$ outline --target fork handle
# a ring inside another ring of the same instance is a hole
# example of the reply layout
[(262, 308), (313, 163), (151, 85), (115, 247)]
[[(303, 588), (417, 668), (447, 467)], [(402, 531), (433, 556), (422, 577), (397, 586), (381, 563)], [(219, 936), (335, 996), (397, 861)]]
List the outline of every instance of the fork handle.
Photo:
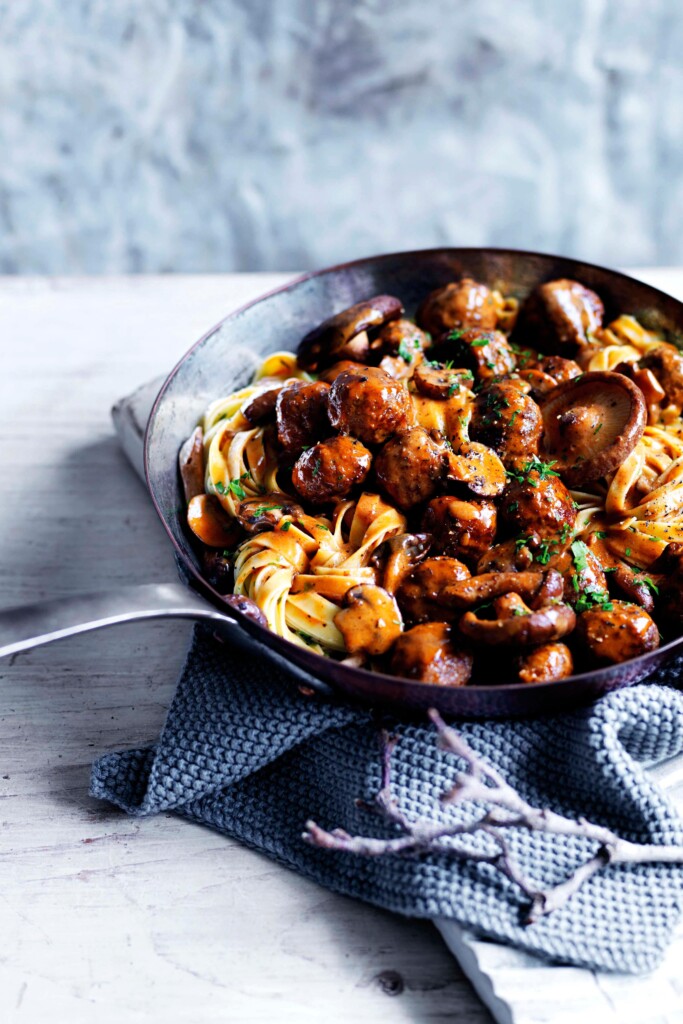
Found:
[(175, 618), (202, 620), (229, 625), (238, 626), (235, 620), (217, 609), (199, 595), (180, 583), (164, 583), (121, 587), (105, 592), (74, 596), (0, 610), (0, 657), (4, 657), (44, 644), (81, 633), (137, 620)]

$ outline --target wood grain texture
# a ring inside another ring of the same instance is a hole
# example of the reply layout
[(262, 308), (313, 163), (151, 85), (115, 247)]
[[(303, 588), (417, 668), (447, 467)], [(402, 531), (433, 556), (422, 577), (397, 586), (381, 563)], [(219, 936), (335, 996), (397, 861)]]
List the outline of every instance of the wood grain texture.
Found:
[[(491, 1019), (430, 923), (407, 921), (327, 892), (229, 840), (169, 815), (136, 822), (87, 796), (90, 761), (99, 753), (153, 741), (163, 721), (188, 640), (188, 624), (147, 623), (80, 637), (0, 662), (0, 1019), (9, 1022), (180, 1022), (459, 1021), (483, 1024)], [(115, 441), (108, 410), (116, 399), (168, 368), (204, 330), (239, 303), (285, 279), (283, 275), (81, 280), (0, 279), (0, 539), (0, 605), (132, 583), (170, 579), (174, 572), (169, 546), (143, 489)]]

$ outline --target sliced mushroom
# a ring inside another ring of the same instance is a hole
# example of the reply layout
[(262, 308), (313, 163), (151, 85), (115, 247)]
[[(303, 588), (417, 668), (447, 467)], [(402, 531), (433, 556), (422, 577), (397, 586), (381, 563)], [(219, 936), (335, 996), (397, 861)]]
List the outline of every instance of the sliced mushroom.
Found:
[(427, 295), (418, 309), (416, 319), (419, 325), (435, 337), (454, 328), (467, 327), (476, 327), (484, 329), (491, 329), (496, 327), (498, 310), (494, 295), (488, 287), (467, 277), (456, 283), (451, 283), (436, 289)]
[(508, 593), (496, 598), (493, 603), (494, 619), (479, 618), (475, 611), (467, 611), (460, 620), (459, 629), (469, 639), (475, 643), (487, 646), (509, 645), (519, 647), (527, 647), (559, 640), (573, 630), (576, 622), (576, 615), (569, 605), (561, 604), (546, 605), (536, 610), (529, 608), (517, 593)]
[(479, 497), (492, 498), (501, 494), (505, 488), (507, 479), (505, 468), (496, 453), (484, 445), (473, 441), (463, 443), (457, 452), (449, 454), (447, 478), (452, 482), (465, 485), (471, 492)]
[(412, 534), (402, 533), (391, 537), (383, 546), (384, 561), (381, 567), (381, 580), (383, 588), (391, 594), (395, 594), (400, 585), (417, 564), (425, 558), (430, 546), (431, 538), (424, 534)]
[(359, 441), (354, 438), (340, 436), (319, 442), (302, 454), (296, 462), (292, 475), (292, 482), (297, 492), (305, 499), (314, 504), (320, 504), (346, 496), (353, 487), (363, 481), (369, 472), (372, 460), (371, 452)]
[(370, 584), (362, 584), (349, 589), (344, 598), (344, 607), (334, 616), (334, 622), (342, 634), (347, 652), (353, 655), (379, 656), (387, 651), (402, 632), (402, 618), (394, 597), (381, 587)]
[(659, 631), (647, 611), (627, 602), (615, 600), (606, 605), (585, 611), (578, 617), (576, 634), (585, 649), (599, 662), (616, 663), (627, 661), (656, 649), (659, 645)]
[(344, 358), (366, 362), (369, 351), (370, 341), (367, 332), (401, 316), (404, 310), (399, 299), (386, 295), (379, 295), (360, 302), (329, 318), (306, 335), (300, 343), (297, 356), (299, 365), (307, 370), (314, 371)]
[(397, 639), (393, 649), (390, 665), (390, 670), (393, 674), (434, 685), (449, 686), (466, 686), (472, 672), (473, 660), (470, 652), (457, 642), (448, 624), (443, 622), (430, 622), (416, 626), (404, 633)]
[(460, 559), (470, 564), (477, 561), (491, 546), (495, 537), (497, 522), (497, 514), (495, 505), (489, 501), (465, 501), (453, 496), (447, 495), (434, 498), (426, 508), (422, 521), (422, 528), (433, 537), (433, 546), (436, 553)]
[(204, 442), (202, 429), (199, 425), (183, 445), (179, 454), (179, 468), (186, 502), (190, 502), (192, 498), (203, 493), (205, 485)]
[(665, 392), (651, 369), (647, 368), (639, 368), (635, 363), (621, 362), (614, 367), (614, 371), (622, 374), (632, 380), (641, 389), (647, 408), (648, 424), (655, 424), (659, 421), (662, 401), (666, 398)]
[(187, 521), (190, 528), (197, 538), (209, 547), (220, 548), (232, 548), (237, 542), (241, 535), (239, 524), (225, 513), (216, 496), (203, 493), (193, 497), (189, 503), (187, 511)]
[(452, 369), (442, 364), (424, 360), (416, 367), (412, 378), (419, 393), (429, 398), (443, 400), (450, 398), (462, 387), (470, 387), (475, 379), (471, 369)]
[(590, 372), (562, 384), (548, 395), (541, 408), (544, 426), (544, 449), (556, 462), (555, 468), (571, 487), (595, 480), (615, 470), (631, 452), (642, 436), (647, 422), (646, 404), (640, 389), (624, 375), (608, 371)]
[(445, 592), (460, 581), (469, 581), (470, 571), (463, 563), (454, 558), (442, 557), (432, 557), (426, 559), (412, 569), (402, 582), (397, 592), (398, 602), (406, 617), (413, 622), (419, 622), (433, 620), (454, 620), (460, 610), (456, 607), (449, 607), (444, 597)]
[(328, 415), (334, 429), (357, 438), (367, 444), (381, 444), (394, 434), (408, 426), (412, 411), (409, 393), (403, 385), (378, 368), (368, 367), (361, 372), (346, 371), (338, 376), (330, 388), (328, 404)]
[(578, 282), (567, 279), (561, 279), (541, 284), (531, 295), (524, 304), (520, 313), (514, 333), (526, 344), (530, 344), (540, 351), (572, 356), (580, 348), (590, 343), (590, 336), (601, 327), (604, 314), (604, 305), (597, 294)]
[(449, 458), (452, 454), (444, 444), (434, 439), (424, 427), (416, 426), (402, 431), (384, 445), (375, 460), (375, 470), (379, 483), (400, 508), (406, 510), (431, 498), (443, 485), (449, 466)]
[(250, 498), (240, 501), (237, 508), (236, 517), (238, 521), (248, 534), (254, 534), (276, 529), (280, 521), (284, 516), (293, 517), (304, 516), (304, 509), (287, 495), (275, 492), (262, 495), (256, 498)]
[(564, 643), (553, 642), (542, 645), (524, 653), (518, 660), (518, 673), (519, 681), (526, 684), (557, 681), (571, 675), (574, 667), (571, 651)]
[[(474, 608), (495, 598), (512, 593), (531, 603), (538, 596), (545, 584), (547, 573), (526, 571), (505, 573), (489, 572), (469, 578), (462, 578), (447, 585), (441, 592), (440, 597), (444, 608), (461, 611)], [(562, 589), (555, 583), (558, 576), (561, 585), (562, 580), (556, 572), (553, 577), (553, 586), (562, 597)]]

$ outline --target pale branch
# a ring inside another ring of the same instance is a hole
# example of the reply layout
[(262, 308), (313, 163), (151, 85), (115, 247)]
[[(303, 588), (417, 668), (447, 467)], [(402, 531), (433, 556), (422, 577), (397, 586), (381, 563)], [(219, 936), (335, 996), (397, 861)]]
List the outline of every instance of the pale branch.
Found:
[[(381, 781), (379, 790), (371, 802), (356, 800), (357, 806), (377, 814), (402, 833), (390, 838), (351, 835), (343, 829), (325, 830), (311, 820), (306, 823), (303, 839), (311, 845), (324, 849), (371, 857), (391, 855), (404, 856), (439, 853), (461, 860), (489, 864), (516, 885), (530, 902), (526, 923), (532, 923), (564, 905), (588, 879), (608, 865), (632, 863), (683, 863), (683, 846), (639, 844), (621, 838), (609, 829), (582, 819), (574, 820), (547, 809), (532, 806), (492, 767), (476, 754), (456, 731), (447, 725), (434, 709), (427, 713), (437, 730), (439, 747), (465, 761), (465, 770), (457, 773), (453, 785), (440, 796), (441, 805), (469, 802), (488, 805), (488, 811), (468, 822), (439, 822), (424, 818), (409, 820), (391, 789), (391, 757), (398, 738), (381, 730)], [(525, 878), (512, 856), (504, 833), (504, 829), (518, 829), (584, 838), (597, 844), (597, 851), (561, 883), (544, 890)], [(482, 833), (489, 837), (497, 848), (493, 853), (442, 844), (443, 839), (464, 837)]]

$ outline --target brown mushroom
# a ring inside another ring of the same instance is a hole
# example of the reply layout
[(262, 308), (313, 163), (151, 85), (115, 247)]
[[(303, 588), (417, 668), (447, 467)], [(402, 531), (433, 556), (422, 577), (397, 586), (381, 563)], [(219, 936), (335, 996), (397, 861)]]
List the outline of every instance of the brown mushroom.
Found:
[(268, 628), (268, 623), (265, 614), (254, 601), (245, 595), (230, 594), (223, 597), (223, 602), (233, 609), (238, 611), (252, 621), (264, 627)]
[(666, 397), (665, 392), (652, 370), (648, 368), (639, 368), (635, 363), (621, 362), (614, 367), (614, 371), (622, 374), (632, 380), (641, 389), (647, 408), (648, 424), (655, 424), (659, 421), (661, 410), (661, 403)]
[(400, 509), (408, 509), (431, 498), (443, 484), (449, 467), (449, 458), (452, 454), (443, 443), (434, 439), (424, 427), (416, 426), (408, 428), (387, 441), (375, 459), (375, 470), (379, 483)]
[(496, 330), (485, 330), (470, 327), (453, 329), (442, 335), (436, 340), (430, 352), (430, 356), (438, 360), (450, 362), (455, 366), (470, 369), (478, 381), (485, 381), (509, 374), (515, 369), (516, 358), (505, 334)]
[(452, 482), (465, 485), (476, 496), (484, 498), (492, 498), (501, 494), (505, 489), (507, 478), (505, 468), (496, 453), (485, 445), (472, 441), (462, 443), (457, 452), (449, 454), (447, 478)]
[(314, 504), (320, 504), (346, 496), (353, 486), (362, 482), (369, 472), (373, 456), (362, 443), (354, 438), (339, 436), (317, 443), (302, 454), (297, 461), (292, 472), (292, 482), (297, 492), (305, 499)]
[(394, 597), (381, 587), (371, 584), (362, 584), (350, 588), (345, 595), (343, 608), (334, 616), (334, 622), (342, 634), (347, 652), (353, 655), (378, 656), (386, 652), (402, 632), (402, 618)]
[(371, 342), (367, 332), (401, 316), (403, 309), (400, 299), (387, 295), (379, 295), (358, 303), (329, 318), (311, 331), (302, 340), (298, 349), (298, 363), (305, 369), (314, 372), (320, 368), (343, 359), (348, 359), (366, 362)]
[(201, 558), (203, 573), (210, 585), (220, 594), (226, 594), (232, 592), (234, 584), (233, 563), (230, 557), (224, 552), (213, 549), (203, 548)]
[(460, 559), (470, 564), (477, 561), (490, 547), (495, 536), (497, 521), (496, 507), (489, 501), (465, 501), (450, 495), (435, 497), (426, 508), (422, 521), (422, 528), (433, 537), (433, 546), (436, 553)]
[(539, 440), (544, 426), (540, 409), (534, 400), (521, 392), (513, 381), (501, 381), (492, 384), (482, 390), (474, 402), (469, 428), (471, 438), (494, 449), (505, 465), (511, 460), (526, 456), (527, 459), (538, 452)]
[(190, 528), (197, 538), (209, 547), (220, 548), (232, 548), (241, 535), (239, 524), (226, 514), (215, 495), (202, 493), (193, 497), (189, 503), (187, 511), (187, 521)]
[(403, 385), (378, 368), (368, 367), (361, 372), (346, 371), (337, 376), (329, 391), (328, 415), (334, 429), (343, 434), (349, 434), (368, 444), (380, 444), (407, 426), (412, 415), (412, 408), (409, 393)]
[(326, 383), (332, 384), (337, 377), (342, 373), (348, 371), (356, 373), (363, 372), (366, 368), (364, 364), (350, 360), (342, 360), (331, 365), (320, 373), (318, 379)]
[(182, 446), (179, 455), (179, 468), (186, 502), (190, 502), (192, 498), (203, 493), (205, 485), (204, 441), (202, 429), (199, 425)]
[(393, 674), (434, 685), (447, 686), (466, 686), (472, 672), (473, 660), (471, 653), (455, 641), (451, 629), (446, 622), (430, 622), (415, 626), (398, 637), (394, 646), (389, 669)]
[(278, 396), (283, 387), (283, 381), (276, 382), (259, 381), (260, 389), (245, 402), (241, 409), (242, 415), (253, 425), (262, 423), (274, 416)]
[(460, 387), (470, 387), (475, 379), (471, 369), (452, 369), (440, 363), (423, 360), (415, 369), (412, 377), (418, 392), (426, 397), (439, 400), (444, 400), (453, 396)]
[(537, 366), (539, 370), (553, 378), (555, 384), (561, 384), (580, 375), (582, 371), (578, 363), (571, 359), (558, 355), (551, 355), (542, 357), (538, 361)]
[(493, 603), (494, 619), (481, 618), (473, 611), (466, 612), (459, 621), (459, 630), (474, 643), (490, 646), (509, 645), (520, 647), (533, 646), (561, 639), (575, 628), (576, 616), (570, 606), (562, 603), (546, 605), (536, 610), (531, 610), (517, 593), (508, 593), (496, 598)]
[(496, 328), (498, 310), (494, 295), (487, 286), (466, 277), (458, 282), (448, 284), (429, 293), (418, 309), (416, 319), (419, 325), (434, 337), (454, 328), (473, 326), (484, 329)]
[(573, 671), (573, 660), (571, 652), (564, 643), (556, 642), (551, 642), (532, 649), (521, 655), (518, 661), (518, 677), (520, 682), (527, 684), (558, 681), (571, 675)]
[(597, 294), (578, 282), (567, 279), (560, 279), (542, 284), (531, 294), (521, 309), (514, 332), (524, 342), (532, 345), (540, 351), (572, 356), (578, 349), (590, 343), (590, 336), (601, 327), (605, 307)]
[(448, 608), (448, 603), (444, 598), (445, 592), (460, 581), (469, 581), (470, 571), (463, 563), (454, 558), (442, 557), (430, 557), (415, 566), (403, 580), (397, 592), (398, 602), (406, 617), (413, 622), (435, 620), (450, 621), (456, 618), (459, 611), (457, 607)]
[(608, 371), (586, 373), (560, 385), (549, 394), (541, 406), (544, 426), (544, 449), (556, 462), (555, 468), (570, 487), (595, 480), (615, 470), (631, 452), (641, 438), (647, 422), (647, 411), (642, 391), (624, 375)]
[(258, 497), (245, 499), (239, 502), (236, 512), (236, 518), (247, 533), (254, 534), (276, 529), (281, 519), (285, 516), (295, 517), (305, 515), (302, 506), (283, 493), (274, 492), (264, 494)]
[[(512, 593), (522, 598), (531, 605), (535, 605), (535, 599), (541, 594), (545, 600), (560, 600), (563, 594), (563, 581), (559, 573), (551, 570), (547, 572), (528, 571), (503, 573), (489, 572), (468, 578), (462, 578), (449, 584), (442, 589), (440, 597), (443, 608), (454, 611), (471, 609), (488, 602), (495, 598)], [(549, 576), (551, 581), (550, 597), (546, 580)]]
[(618, 663), (632, 659), (656, 649), (659, 645), (659, 631), (647, 611), (633, 604), (618, 600), (614, 600), (605, 604), (585, 611), (578, 616), (576, 634), (582, 645), (594, 658), (603, 663)]
[(391, 594), (395, 594), (399, 586), (417, 564), (425, 558), (430, 546), (431, 538), (427, 535), (402, 533), (389, 538), (382, 547), (381, 580), (383, 588)]
[(666, 402), (680, 412), (683, 408), (683, 355), (675, 346), (668, 343), (664, 343), (651, 349), (640, 359), (639, 367), (653, 372), (659, 385), (663, 389)]
[(410, 320), (401, 318), (392, 321), (382, 326), (371, 341), (370, 346), (371, 352), (382, 357), (399, 357), (409, 365), (413, 364), (422, 357), (422, 353), (430, 344), (429, 336)]

